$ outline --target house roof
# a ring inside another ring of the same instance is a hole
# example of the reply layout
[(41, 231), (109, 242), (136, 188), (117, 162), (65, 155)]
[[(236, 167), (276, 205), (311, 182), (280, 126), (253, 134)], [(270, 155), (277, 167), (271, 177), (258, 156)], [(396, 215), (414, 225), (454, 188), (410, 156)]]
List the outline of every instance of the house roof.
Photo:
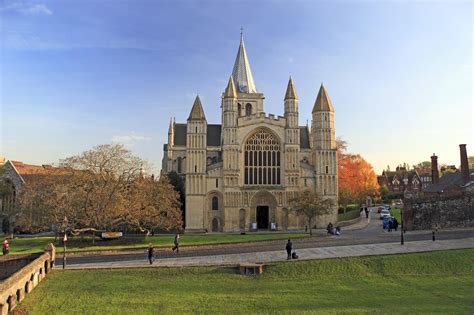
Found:
[(395, 178), (399, 181), (401, 181), (405, 178), (407, 178), (409, 182), (413, 182), (412, 181), (415, 176), (419, 181), (419, 176), (416, 170), (399, 170), (397, 171), (384, 171), (382, 175), (386, 177), (388, 181), (388, 182), (392, 182)]
[[(450, 187), (460, 187), (464, 185), (465, 183), (461, 172), (457, 171), (458, 172), (444, 174), (441, 178), (440, 176), (438, 183), (432, 184), (428, 186), (423, 190), (426, 192), (438, 192), (442, 193), (445, 190)], [(470, 169), (470, 182), (474, 181), (474, 169)]]

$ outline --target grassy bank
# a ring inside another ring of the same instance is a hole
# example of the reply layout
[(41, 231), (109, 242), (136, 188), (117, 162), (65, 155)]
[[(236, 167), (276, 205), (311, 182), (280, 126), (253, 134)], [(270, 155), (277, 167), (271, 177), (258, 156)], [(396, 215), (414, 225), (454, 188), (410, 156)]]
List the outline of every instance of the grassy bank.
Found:
[(19, 307), (20, 311), (30, 314), (74, 314), (85, 313), (89, 314), (118, 313), (152, 314), (161, 313), (173, 314), (190, 313), (276, 313), (305, 312), (330, 314), (353, 313), (389, 313), (410, 314), (417, 313), (472, 314), (474, 310), (474, 272), (473, 267), (474, 249), (439, 252), (385, 256), (336, 259), (317, 261), (296, 261), (269, 266), (263, 275), (256, 277), (238, 275), (233, 268), (158, 268), (123, 270), (54, 271), (29, 295)]
[[(79, 237), (69, 237), (68, 242), (68, 251), (113, 250), (132, 249), (145, 248), (150, 243), (158, 247), (172, 246), (174, 239), (174, 235), (159, 235), (161, 236), (139, 237), (127, 237), (119, 239), (102, 241), (97, 239), (93, 246), (91, 237), (86, 237), (82, 239)], [(181, 235), (180, 242), (181, 246), (212, 244), (246, 242), (254, 241), (309, 237), (308, 233), (269, 233), (267, 234), (248, 234), (244, 235), (236, 234), (209, 234)], [(46, 244), (53, 243), (57, 246), (57, 250), (61, 253), (63, 244), (60, 240), (56, 241), (54, 237), (38, 237), (34, 238), (17, 238), (10, 241), (11, 254), (41, 252)]]

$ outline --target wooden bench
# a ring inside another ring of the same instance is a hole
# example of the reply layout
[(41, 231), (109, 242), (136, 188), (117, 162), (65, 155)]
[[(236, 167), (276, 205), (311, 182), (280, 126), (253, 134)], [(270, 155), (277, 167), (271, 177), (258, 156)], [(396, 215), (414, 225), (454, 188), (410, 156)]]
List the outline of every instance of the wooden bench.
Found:
[(255, 275), (262, 274), (264, 265), (263, 264), (253, 263), (243, 263), (239, 265), (239, 268), (241, 275)]

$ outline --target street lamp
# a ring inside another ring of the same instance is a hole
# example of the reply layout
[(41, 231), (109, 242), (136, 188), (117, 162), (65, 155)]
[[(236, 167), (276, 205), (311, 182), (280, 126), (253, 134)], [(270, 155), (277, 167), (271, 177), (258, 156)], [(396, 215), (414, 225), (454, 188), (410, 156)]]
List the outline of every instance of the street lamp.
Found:
[(66, 265), (66, 252), (67, 234), (67, 228), (68, 220), (66, 216), (65, 216), (63, 221), (64, 229), (63, 246), (63, 269), (65, 269)]
[(404, 226), (403, 221), (404, 223), (403, 218), (403, 206), (402, 204), (401, 211), (401, 245), (404, 245)]

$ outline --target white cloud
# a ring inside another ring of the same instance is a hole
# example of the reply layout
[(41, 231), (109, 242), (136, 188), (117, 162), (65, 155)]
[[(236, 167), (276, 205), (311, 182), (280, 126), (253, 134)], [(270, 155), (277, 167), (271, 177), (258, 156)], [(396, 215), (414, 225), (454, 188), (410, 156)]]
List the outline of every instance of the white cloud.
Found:
[(122, 143), (128, 145), (132, 145), (136, 142), (140, 141), (144, 141), (151, 140), (151, 137), (138, 135), (134, 133), (133, 133), (129, 135), (118, 135), (112, 136), (111, 141), (113, 142)]
[(31, 15), (51, 15), (53, 14), (52, 10), (48, 8), (45, 4), (39, 3), (34, 3), (21, 1), (17, 2), (11, 2), (7, 1), (0, 5), (0, 13), (6, 13), (10, 12), (13, 13), (17, 13)]

